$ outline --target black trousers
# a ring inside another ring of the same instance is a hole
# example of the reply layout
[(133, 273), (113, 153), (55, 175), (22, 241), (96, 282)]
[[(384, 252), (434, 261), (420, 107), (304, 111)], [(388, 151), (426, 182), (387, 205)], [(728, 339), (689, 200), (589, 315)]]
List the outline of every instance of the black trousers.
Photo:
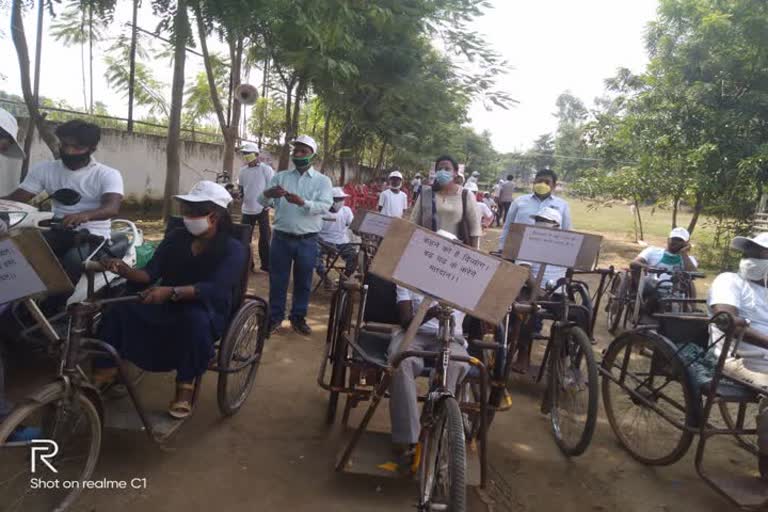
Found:
[(259, 233), (258, 250), (260, 261), (260, 269), (269, 272), (269, 256), (270, 250), (271, 228), (269, 220), (269, 213), (268, 209), (264, 209), (260, 214), (242, 214), (243, 223), (248, 224), (255, 227), (258, 226)]

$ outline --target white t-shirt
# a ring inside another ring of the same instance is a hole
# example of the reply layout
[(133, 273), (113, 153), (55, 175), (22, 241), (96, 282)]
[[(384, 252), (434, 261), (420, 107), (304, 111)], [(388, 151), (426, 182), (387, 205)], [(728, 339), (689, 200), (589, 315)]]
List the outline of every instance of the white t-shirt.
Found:
[(320, 239), (326, 242), (335, 244), (337, 245), (350, 243), (348, 228), (354, 218), (352, 210), (348, 206), (344, 206), (337, 212), (328, 212), (323, 215), (323, 222), (321, 230), (319, 234)]
[(478, 192), (479, 188), (477, 183), (474, 178), (470, 178), (466, 183), (464, 188), (472, 192)]
[(268, 186), (274, 174), (274, 170), (268, 165), (264, 163), (260, 163), (253, 167), (245, 166), (241, 168), (239, 172), (238, 183), (243, 189), (242, 213), (252, 215), (260, 214), (264, 208), (258, 201), (258, 198)]
[[(411, 301), (413, 313), (415, 314), (424, 297), (420, 294), (399, 286), (396, 289), (397, 302)], [(439, 319), (433, 318), (422, 324), (418, 329), (418, 333), (422, 334), (437, 335), (439, 328)], [(465, 315), (462, 311), (453, 310), (452, 314), (454, 321), (454, 336), (463, 337), (463, 332), (462, 325)], [(438, 302), (433, 302), (430, 307), (438, 305)]]
[[(84, 167), (74, 171), (64, 166), (60, 160), (42, 162), (33, 167), (21, 185), (21, 189), (34, 194), (38, 194), (44, 191), (51, 194), (60, 189), (71, 189), (77, 191), (82, 197), (76, 205), (67, 206), (52, 200), (54, 217), (59, 218), (69, 215), (100, 208), (103, 194), (111, 193), (124, 195), (123, 180), (119, 171), (98, 162), (92, 156), (90, 163)], [(98, 220), (81, 224), (79, 228), (89, 230), (91, 234), (109, 238), (111, 224), (110, 220)]]
[[(740, 317), (750, 320), (750, 327), (763, 334), (768, 334), (768, 289), (756, 283), (744, 279), (736, 273), (727, 272), (718, 275), (711, 285), (707, 302), (710, 307), (716, 304), (728, 305), (736, 308)], [(746, 367), (751, 370), (768, 373), (768, 350), (743, 341), (739, 345), (737, 353), (743, 360)], [(713, 327), (713, 336), (720, 337), (721, 333)], [(718, 344), (715, 349), (718, 354), (720, 345)]]
[[(649, 246), (642, 251), (638, 256), (646, 261), (650, 267), (673, 270), (685, 270), (682, 261), (682, 256), (680, 256), (681, 263), (677, 264), (669, 261), (670, 257), (674, 258), (675, 255), (667, 255), (665, 259), (666, 250), (664, 248)], [(667, 274), (662, 274), (657, 277), (662, 280), (671, 278), (671, 276)], [(694, 269), (698, 267), (697, 260), (692, 256), (689, 257), (694, 265)], [(657, 273), (652, 275), (656, 277)]]
[(478, 210), (480, 213), (482, 218), (485, 222), (486, 225), (493, 220), (494, 216), (492, 211), (485, 202), (478, 202), (477, 205)]
[(402, 191), (395, 193), (390, 188), (380, 193), (379, 197), (378, 206), (382, 207), (380, 213), (391, 217), (397, 217), (402, 218), (404, 212), (407, 208), (408, 204), (407, 194)]

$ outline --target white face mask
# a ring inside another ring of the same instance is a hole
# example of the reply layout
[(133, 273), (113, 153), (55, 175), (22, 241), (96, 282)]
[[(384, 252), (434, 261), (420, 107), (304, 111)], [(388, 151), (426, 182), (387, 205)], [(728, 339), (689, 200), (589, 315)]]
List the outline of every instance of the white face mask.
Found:
[(210, 228), (210, 223), (208, 215), (203, 217), (184, 217), (183, 221), (186, 228), (193, 236), (199, 236), (207, 232)]
[(554, 223), (546, 221), (540, 220), (536, 220), (534, 225), (538, 227), (543, 227), (547, 228), (556, 229), (558, 228), (558, 225)]
[(739, 266), (739, 275), (744, 279), (751, 281), (761, 281), (764, 285), (768, 283), (768, 259), (746, 258), (741, 258)]
[(344, 200), (340, 200), (342, 201), (337, 201), (333, 202), (333, 210), (338, 212), (344, 205)]
[(402, 181), (400, 184), (394, 185), (390, 184), (390, 188), (393, 190), (397, 190), (401, 189), (402, 185)]

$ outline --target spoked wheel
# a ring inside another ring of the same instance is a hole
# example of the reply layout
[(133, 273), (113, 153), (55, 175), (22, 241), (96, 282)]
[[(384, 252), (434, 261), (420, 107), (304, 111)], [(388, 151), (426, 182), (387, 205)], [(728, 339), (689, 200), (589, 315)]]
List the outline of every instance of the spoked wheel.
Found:
[(627, 291), (628, 282), (626, 273), (619, 273), (612, 279), (609, 291), (609, 298), (606, 307), (606, 315), (609, 333), (615, 333), (622, 321), (622, 319), (625, 315), (626, 301), (625, 299)]
[(237, 312), (220, 345), (218, 363), (220, 371), (218, 379), (217, 392), (217, 398), (221, 415), (230, 416), (236, 413), (241, 407), (250, 393), (259, 367), (263, 351), (266, 334), (266, 306), (262, 301), (254, 300), (247, 300)]
[(549, 395), (551, 402), (550, 416), (552, 429), (556, 443), (562, 452), (568, 456), (582, 455), (590, 443), (595, 429), (597, 417), (598, 394), (597, 368), (589, 337), (580, 327), (571, 326), (556, 334), (549, 362)]
[[(621, 445), (636, 459), (647, 465), (666, 465), (674, 463), (686, 453), (693, 439), (693, 432), (684, 428), (696, 429), (700, 413), (700, 402), (696, 399), (688, 374), (670, 342), (656, 334), (648, 332), (628, 332), (615, 339), (608, 348), (602, 363), (603, 372), (602, 391), (605, 410), (610, 424)], [(664, 413), (669, 419), (665, 419), (659, 412)]]
[[(348, 348), (343, 338), (342, 334), (348, 330), (352, 313), (352, 305), (349, 299), (349, 294), (344, 290), (340, 289), (335, 292), (332, 304), (332, 310), (329, 317), (328, 336), (327, 343), (331, 344), (329, 355), (331, 359), (331, 376), (330, 383), (332, 387), (337, 388), (344, 386), (347, 371), (346, 360)], [(330, 425), (334, 423), (337, 411), (340, 392), (331, 390), (329, 394), (329, 400), (326, 415), (326, 422)]]
[[(756, 420), (759, 409), (758, 403), (754, 402), (719, 402), (718, 404), (724, 422), (729, 429), (756, 429)], [(757, 456), (759, 452), (758, 449), (756, 436), (734, 435), (737, 444)]]
[[(54, 391), (46, 402), (30, 401), (20, 405), (0, 425), (0, 503), (4, 512), (50, 511), (64, 512), (76, 501), (84, 486), (82, 482), (90, 480), (98, 460), (102, 438), (102, 423), (98, 405), (86, 395), (77, 390), (69, 399), (61, 392)], [(80, 485), (68, 485), (64, 489), (64, 482), (80, 481)], [(26, 434), (25, 439), (13, 439), (22, 432)]]
[(446, 397), (436, 404), (434, 422), (423, 439), (421, 459), (419, 469), (420, 493), (420, 503), (419, 510), (426, 511), (466, 512), (466, 463), (465, 440), (462, 416), (457, 401), (451, 397)]

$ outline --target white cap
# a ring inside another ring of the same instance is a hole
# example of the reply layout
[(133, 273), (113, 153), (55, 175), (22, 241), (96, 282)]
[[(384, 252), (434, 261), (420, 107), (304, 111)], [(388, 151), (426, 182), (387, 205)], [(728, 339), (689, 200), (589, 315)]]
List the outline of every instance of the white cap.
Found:
[(763, 232), (751, 238), (746, 237), (742, 236), (738, 236), (733, 239), (731, 243), (731, 248), (735, 249), (739, 251), (744, 252), (751, 244), (757, 245), (763, 248), (768, 248), (768, 232)]
[(342, 187), (333, 187), (332, 192), (332, 197), (334, 198), (345, 197), (349, 197), (349, 195), (345, 193)]
[(672, 229), (669, 235), (669, 238), (679, 238), (686, 242), (690, 241), (690, 234), (687, 229), (681, 227), (677, 227)]
[(242, 153), (260, 153), (260, 149), (257, 144), (256, 144), (252, 142), (245, 142), (240, 146), (239, 151)]
[(558, 227), (562, 222), (562, 216), (560, 212), (556, 209), (552, 207), (545, 207), (540, 209), (537, 213), (530, 217), (534, 219), (537, 218), (541, 218), (557, 223)]
[(0, 127), (12, 137), (13, 144), (3, 155), (9, 158), (22, 159), (26, 156), (17, 139), (18, 131), (18, 124), (16, 118), (9, 112), (1, 108), (0, 109)]
[(232, 200), (231, 194), (221, 185), (208, 180), (204, 180), (196, 183), (188, 193), (184, 195), (176, 195), (175, 198), (183, 201), (192, 202), (204, 202), (209, 201), (222, 207), (226, 208)]
[(300, 143), (310, 147), (312, 150), (313, 154), (317, 152), (317, 144), (315, 140), (311, 137), (307, 135), (301, 135), (294, 140), (294, 144), (296, 143)]
[(472, 176), (475, 177), (479, 177), (480, 175), (480, 173), (476, 171), (472, 173)]
[(401, 172), (399, 171), (393, 171), (389, 173), (388, 178), (398, 178), (403, 179), (403, 176)]

